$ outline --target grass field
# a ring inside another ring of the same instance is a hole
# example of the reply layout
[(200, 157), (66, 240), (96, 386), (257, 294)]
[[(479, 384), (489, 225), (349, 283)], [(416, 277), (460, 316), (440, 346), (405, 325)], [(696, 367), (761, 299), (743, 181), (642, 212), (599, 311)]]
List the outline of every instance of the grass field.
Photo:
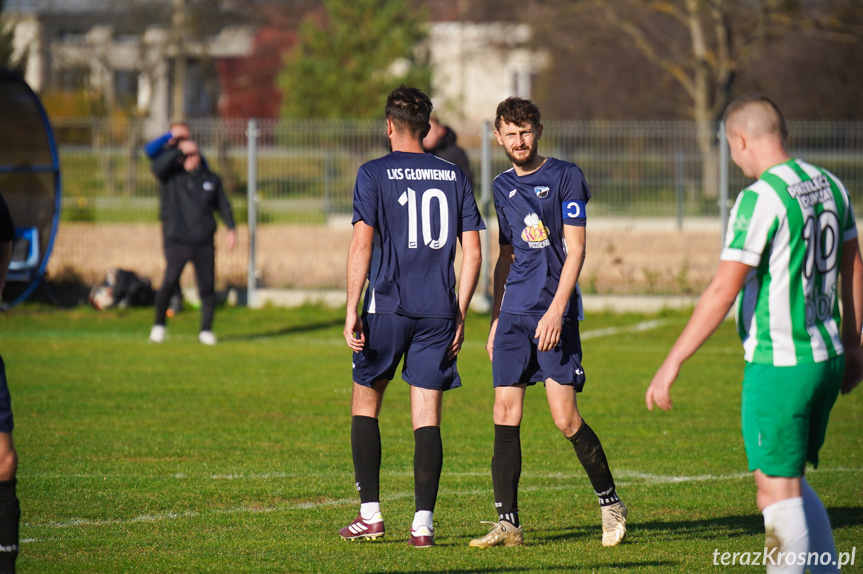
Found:
[[(99, 313), (87, 308), (60, 311), (24, 305), (0, 316), (0, 345), (13, 395), (22, 515), (19, 573), (87, 572), (391, 572), (395, 573), (762, 572), (764, 567), (722, 567), (714, 564), (715, 552), (757, 552), (763, 545), (763, 532), (739, 430), (739, 386), (743, 364), (733, 325), (728, 322), (686, 366), (673, 394), (677, 406), (670, 413), (647, 412), (642, 399), (646, 385), (688, 317), (684, 314), (590, 316), (582, 325), (588, 382), (579, 407), (604, 444), (620, 494), (630, 508), (628, 538), (619, 548), (602, 548), (597, 501), (570, 445), (553, 426), (541, 387), (528, 390), (522, 433), (523, 457), (520, 504), (526, 542), (523, 548), (472, 549), (468, 540), (487, 531), (480, 521), (495, 519), (489, 469), (493, 438), (491, 372), (484, 350), (487, 316), (471, 316), (460, 368), (465, 386), (444, 396), (444, 470), (436, 512), (437, 548), (410, 549), (406, 541), (413, 512), (412, 454), (407, 385), (396, 380), (391, 386), (381, 416), (383, 451), (382, 502), (388, 533), (383, 542), (355, 543), (340, 541), (336, 531), (354, 517), (358, 508), (349, 445), (350, 357), (341, 335), (342, 312), (321, 308), (249, 310), (220, 308), (215, 321), (221, 344), (209, 349), (196, 343), (197, 312), (184, 312), (170, 324), (168, 343), (158, 346), (147, 344), (151, 309)], [(836, 404), (820, 468), (808, 478), (827, 506), (840, 552), (856, 550), (856, 565), (842, 572), (863, 570), (863, 388)]]

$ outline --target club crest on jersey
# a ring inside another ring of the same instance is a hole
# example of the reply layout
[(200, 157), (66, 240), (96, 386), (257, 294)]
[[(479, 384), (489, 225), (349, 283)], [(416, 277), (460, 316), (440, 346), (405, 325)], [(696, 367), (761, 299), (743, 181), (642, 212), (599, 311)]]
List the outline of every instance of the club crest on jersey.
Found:
[(735, 221), (733, 225), (734, 231), (739, 232), (748, 232), (751, 221), (749, 217), (743, 216), (739, 216)]
[(548, 196), (549, 191), (549, 187), (545, 186), (536, 186), (535, 185), (534, 190), (538, 198), (544, 198)]
[(521, 238), (528, 243), (529, 247), (533, 249), (541, 249), (551, 244), (548, 238), (548, 231), (537, 214), (531, 213), (523, 219), (527, 227), (521, 232)]

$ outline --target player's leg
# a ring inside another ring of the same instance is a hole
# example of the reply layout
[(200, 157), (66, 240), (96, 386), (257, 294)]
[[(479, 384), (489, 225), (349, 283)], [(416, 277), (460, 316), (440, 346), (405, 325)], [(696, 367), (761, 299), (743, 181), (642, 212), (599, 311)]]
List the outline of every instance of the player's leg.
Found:
[[(801, 493), (800, 479), (805, 469), (805, 445), (808, 425), (805, 420), (794, 421), (793, 411), (798, 409), (787, 396), (795, 391), (791, 388), (779, 389), (778, 381), (785, 378), (791, 386), (795, 376), (806, 376), (800, 372), (792, 373), (791, 369), (750, 363), (745, 366), (742, 399), (742, 429), (749, 467), (753, 474), (757, 490), (756, 499), (757, 505), (763, 516), (765, 529), (765, 557), (768, 574), (804, 574), (806, 565), (789, 565), (777, 555), (809, 551), (809, 536)], [(780, 428), (785, 425), (796, 427), (793, 431)], [(792, 443), (801, 443), (795, 447)]]
[(434, 542), (433, 518), (439, 486), (443, 460), (443, 452), (440, 428), (441, 420), (441, 409), (443, 390), (428, 389), (412, 386), (410, 391), (413, 429), (415, 444), (414, 463), (415, 514), (411, 528), (410, 544), (419, 547), (432, 546)]
[(519, 518), (518, 501), (518, 492), (522, 463), (522, 456), (520, 438), (520, 424), (523, 412), (523, 402), (527, 384), (518, 384), (495, 387), (494, 418), (494, 442), (491, 466), (494, 497), (498, 520), (487, 534), (470, 542), (470, 547), (519, 546), (523, 545), (523, 533)]
[(612, 474), (609, 467), (604, 449), (598, 437), (590, 426), (582, 419), (578, 410), (576, 389), (571, 385), (562, 385), (549, 378), (546, 382), (546, 392), (553, 420), (560, 431), (572, 444), (578, 459), (586, 472), (599, 502), (602, 518), (603, 537), (602, 542), (604, 546), (615, 546), (625, 539), (626, 529), (625, 524), (628, 510), (618, 496)]
[(494, 433), (493, 456), (491, 466), (495, 508), (499, 519), (488, 534), (470, 542), (471, 547), (518, 546), (523, 545), (523, 533), (520, 522), (518, 504), (518, 490), (522, 465), (522, 457), (520, 437), (520, 425), (523, 414), (523, 401), (528, 384), (519, 382), (525, 380), (535, 380), (534, 375), (538, 367), (535, 361), (535, 351), (531, 343), (533, 332), (524, 322), (524, 318), (501, 312), (498, 321), (498, 327), (495, 337), (492, 361), (493, 381), (495, 396), (493, 411)]
[(150, 341), (157, 343), (163, 342), (165, 338), (166, 314), (171, 293), (175, 286), (179, 284), (180, 276), (185, 265), (189, 258), (189, 252), (187, 246), (166, 241), (164, 249), (166, 260), (166, 267), (162, 283), (155, 297), (155, 313), (154, 324), (151, 330)]
[(613, 479), (602, 444), (593, 430), (581, 417), (577, 402), (577, 394), (584, 386), (585, 374), (581, 364), (582, 351), (577, 319), (565, 318), (562, 327), (560, 345), (556, 348), (536, 355), (545, 377), (546, 392), (551, 414), (556, 426), (571, 443), (580, 462), (584, 468), (597, 496), (601, 511), (603, 535), (602, 542), (604, 546), (616, 546), (624, 539), (626, 532), (625, 524), (628, 510), (618, 497)]
[(454, 320), (434, 318), (408, 319), (411, 329), (410, 342), (406, 350), (402, 378), (410, 384), (411, 410), (415, 445), (414, 464), (415, 512), (408, 543), (415, 547), (429, 547), (434, 545), (435, 534), (433, 520), (443, 460), (443, 452), (440, 429), (442, 397), (444, 391), (462, 386), (455, 361), (448, 358), (447, 352), (455, 336), (456, 328)]
[(523, 414), (523, 403), (527, 384), (496, 387), (493, 411), (493, 417), (495, 428), (492, 468), (492, 480), (499, 520), (505, 520), (516, 527), (520, 526), (518, 510), (518, 489), (522, 467), (522, 457), (520, 437), (520, 425)]
[[(741, 416), (744, 442), (750, 470), (754, 473), (757, 490), (757, 504), (763, 515), (765, 527), (765, 547), (774, 554), (799, 555), (814, 551), (813, 540), (824, 548), (823, 539), (829, 536), (833, 548), (828, 519), (827, 532), (819, 531), (815, 537), (809, 528), (824, 528), (818, 507), (823, 508), (813, 491), (807, 506), (802, 479), (807, 460), (817, 466), (819, 449), (823, 442), (829, 411), (835, 401), (844, 368), (842, 357), (819, 363), (804, 364), (791, 367), (775, 367), (771, 365), (747, 364), (744, 373)], [(804, 573), (807, 564), (774, 563), (768, 554), (768, 573)]]
[(381, 443), (378, 419), (385, 390), (395, 372), (402, 355), (406, 334), (397, 316), (368, 314), (363, 316), (363, 328), (366, 344), (362, 352), (353, 353), (353, 390), (351, 408), (351, 446), (355, 477), (355, 485), (360, 495), (360, 510), (355, 520), (340, 530), (338, 535), (347, 540), (377, 539), (384, 536), (385, 532), (380, 503), (379, 481), (381, 458)]
[(213, 345), (218, 341), (212, 331), (215, 306), (215, 249), (212, 243), (194, 246), (193, 251), (193, 264), (195, 269), (196, 281), (201, 302), (201, 316), (199, 332), (199, 341), (204, 344)]
[(367, 387), (354, 381), (351, 408), (351, 448), (355, 479), (355, 486), (360, 496), (360, 511), (355, 520), (340, 530), (339, 535), (346, 540), (363, 539), (376, 539), (383, 536), (385, 532), (380, 505), (380, 488), (381, 442), (378, 419), (384, 392), (390, 380), (380, 380)]
[(800, 483), (803, 502), (803, 508), (809, 534), (809, 551), (814, 552), (821, 556), (826, 553), (832, 557), (827, 562), (831, 564), (809, 564), (811, 574), (824, 574), (837, 572), (838, 557), (829, 517), (823, 503), (804, 477), (801, 477)]
[[(826, 362), (823, 366), (821, 381), (817, 387), (810, 402), (809, 419), (809, 438), (807, 448), (807, 461), (817, 467), (820, 449), (824, 444), (830, 413), (837, 399), (845, 368), (844, 355)], [(823, 504), (818, 496), (803, 476), (800, 481), (804, 512), (809, 533), (809, 552), (817, 552), (820, 556), (826, 553), (830, 555), (829, 564), (809, 564), (811, 574), (822, 574), (838, 572), (838, 558), (829, 517)]]
[(807, 554), (809, 550), (809, 535), (801, 489), (800, 477), (768, 476), (760, 470), (755, 470), (754, 475), (757, 491), (757, 504), (763, 515), (765, 527), (765, 549), (768, 574), (803, 574), (806, 570), (805, 564), (798, 564), (796, 558), (791, 565), (779, 556), (798, 556)]
[(10, 395), (8, 389), (5, 372), (5, 366), (0, 356), (0, 574), (15, 572), (15, 562), (18, 554), (19, 536), (20, 507), (16, 492), (18, 457), (12, 440), (13, 421)]

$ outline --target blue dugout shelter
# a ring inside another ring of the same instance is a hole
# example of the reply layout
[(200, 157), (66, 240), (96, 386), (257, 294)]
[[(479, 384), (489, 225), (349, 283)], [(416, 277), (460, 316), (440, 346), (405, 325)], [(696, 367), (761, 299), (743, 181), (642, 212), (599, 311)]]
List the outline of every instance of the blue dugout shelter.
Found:
[[(42, 281), (57, 232), (61, 207), (61, 185), (59, 156), (50, 123), (40, 100), (19, 74), (0, 67), (0, 131), (3, 135), (0, 139), (0, 190), (10, 210), (15, 226), (15, 240), (12, 259), (7, 278), (7, 291), (17, 294), (7, 305), (11, 307), (27, 299)], [(10, 289), (16, 282), (24, 285), (18, 289)]]

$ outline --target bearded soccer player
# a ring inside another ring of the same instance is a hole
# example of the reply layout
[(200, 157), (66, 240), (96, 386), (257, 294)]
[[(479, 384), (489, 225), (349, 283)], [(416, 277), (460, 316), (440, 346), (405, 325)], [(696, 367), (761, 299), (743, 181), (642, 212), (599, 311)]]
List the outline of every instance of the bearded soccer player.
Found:
[[(443, 461), (440, 427), (443, 392), (462, 386), (455, 362), (464, 338), (464, 320), (478, 277), (481, 261), (479, 231), (485, 228), (477, 207), (469, 181), (460, 168), (423, 151), (422, 140), (428, 130), (432, 103), (421, 90), (400, 86), (389, 95), (385, 108), (387, 135), (393, 152), (359, 167), (354, 194), (353, 234), (347, 260), (347, 311), (344, 336), (353, 353), (353, 381), (351, 439), (356, 485), (361, 501), (359, 516), (338, 532), (342, 538), (350, 540), (381, 538), (385, 533), (379, 493), (381, 446), (378, 418), (384, 393), (403, 356), (402, 379), (410, 385), (411, 411), (415, 445), (414, 461), (415, 513), (408, 544), (415, 547), (434, 546), (433, 516)], [(461, 243), (463, 255), (457, 292), (454, 262), (457, 242)], [(369, 279), (361, 316), (357, 308), (365, 278)]]
[[(734, 100), (725, 113), (725, 125), (731, 158), (746, 176), (758, 180), (740, 193), (733, 208), (717, 273), (700, 299), (688, 323), (654, 377), (646, 393), (647, 408), (671, 409), (670, 389), (683, 364), (718, 327), (737, 298), (737, 321), (746, 359), (742, 388), (742, 431), (748, 462), (757, 487), (757, 504), (764, 517), (767, 572), (773, 573), (838, 572), (836, 551), (827, 511), (804, 477), (807, 461), (817, 466), (830, 412), (839, 392), (849, 393), (863, 377), (863, 354), (860, 347), (860, 332), (863, 319), (863, 262), (860, 257), (855, 219), (847, 190), (832, 173), (803, 161), (791, 158), (785, 148), (786, 128), (781, 112), (773, 101), (761, 95), (748, 95)], [(820, 557), (829, 552), (832, 564), (807, 564), (810, 551)], [(776, 552), (795, 557), (794, 564), (775, 561)]]
[(519, 520), (518, 487), (521, 470), (520, 426), (526, 388), (538, 382), (544, 383), (552, 418), (560, 431), (571, 442), (598, 498), (601, 511), (604, 546), (616, 546), (624, 539), (627, 508), (618, 497), (605, 453), (597, 436), (580, 415), (576, 399), (585, 382), (578, 322), (584, 317), (577, 281), (585, 258), (587, 203), (591, 195), (581, 169), (576, 164), (536, 154), (543, 129), (539, 108), (527, 99), (509, 98), (498, 105), (494, 131), (513, 167), (496, 178), (493, 185), (494, 202), (499, 224), (500, 253), (495, 267), (492, 319), (487, 348), (492, 364), (495, 395), (493, 416), (495, 428), (492, 475), (495, 503), (499, 519), (488, 534), (469, 543), (472, 547), (522, 546), (524, 534)]

